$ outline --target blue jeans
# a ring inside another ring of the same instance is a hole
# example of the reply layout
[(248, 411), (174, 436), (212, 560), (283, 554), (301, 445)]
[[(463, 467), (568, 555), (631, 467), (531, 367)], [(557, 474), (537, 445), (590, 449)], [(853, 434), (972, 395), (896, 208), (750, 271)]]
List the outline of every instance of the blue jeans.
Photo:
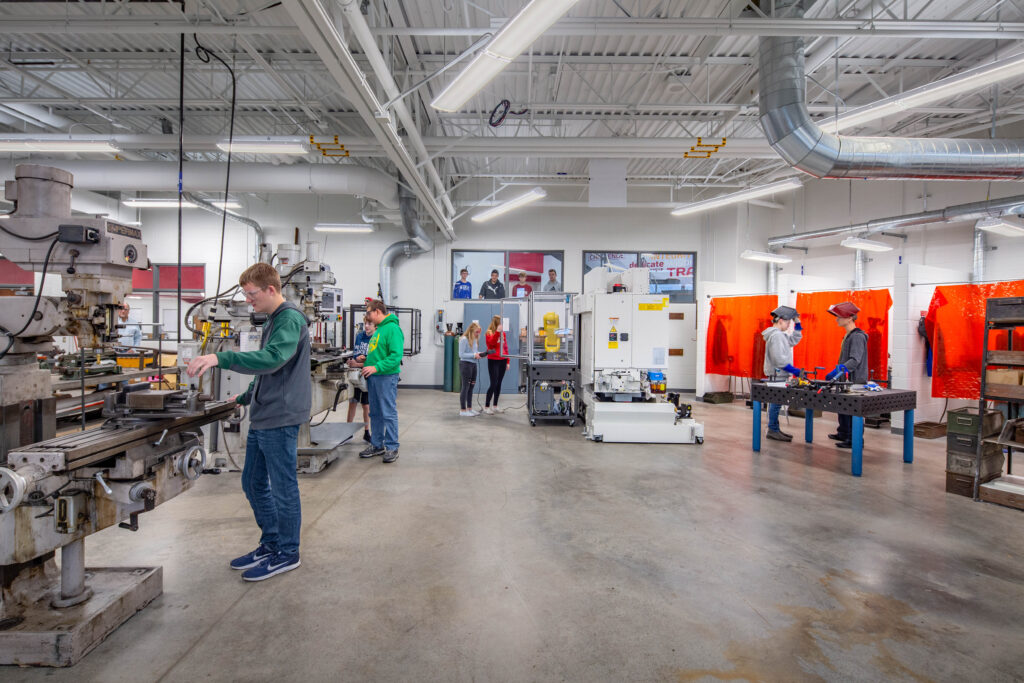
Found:
[(780, 404), (768, 404), (768, 431), (780, 431), (779, 417), (781, 406)]
[(288, 554), (297, 553), (299, 548), (301, 521), (300, 495), (297, 480), (297, 441), (299, 425), (266, 429), (249, 429), (247, 440), (246, 456), (241, 481), (243, 490), (253, 510), (256, 521), (262, 532), (260, 543), (276, 551)]
[(398, 434), (397, 390), (399, 374), (385, 375), (374, 374), (367, 378), (370, 400), (371, 439), (373, 447), (394, 451), (399, 449)]

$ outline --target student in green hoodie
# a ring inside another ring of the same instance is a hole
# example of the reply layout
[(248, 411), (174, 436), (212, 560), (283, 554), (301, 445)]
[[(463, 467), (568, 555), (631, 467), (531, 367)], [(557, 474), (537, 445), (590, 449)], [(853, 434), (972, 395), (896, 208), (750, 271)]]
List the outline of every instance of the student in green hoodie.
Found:
[(260, 581), (298, 567), (301, 520), (300, 496), (297, 480), (297, 440), (300, 425), (308, 421), (311, 408), (310, 345), (307, 319), (301, 311), (282, 297), (280, 276), (270, 264), (258, 263), (243, 271), (239, 279), (241, 290), (255, 312), (268, 314), (263, 326), (260, 350), (247, 352), (226, 351), (197, 357), (188, 364), (187, 374), (197, 376), (214, 367), (256, 376), (246, 391), (234, 399), (240, 404), (249, 406), (250, 423), (241, 483), (262, 534), (257, 549), (230, 561), (231, 569), (244, 570), (242, 578), (248, 581)]
[(380, 299), (367, 302), (367, 316), (376, 326), (376, 331), (369, 343), (362, 373), (367, 379), (370, 401), (371, 445), (358, 454), (364, 459), (381, 455), (384, 463), (392, 463), (399, 458), (397, 399), (397, 389), (404, 348), (404, 336), (396, 316), (388, 313), (386, 305)]

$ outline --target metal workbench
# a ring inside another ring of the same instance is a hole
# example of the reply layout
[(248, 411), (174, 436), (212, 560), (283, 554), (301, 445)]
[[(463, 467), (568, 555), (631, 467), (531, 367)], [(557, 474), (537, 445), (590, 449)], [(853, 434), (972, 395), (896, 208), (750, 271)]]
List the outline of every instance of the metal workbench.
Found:
[(752, 449), (759, 453), (761, 444), (761, 403), (780, 404), (805, 410), (805, 442), (813, 443), (813, 419), (815, 410), (852, 415), (852, 449), (851, 472), (853, 476), (861, 476), (862, 466), (864, 417), (900, 411), (904, 411), (903, 458), (906, 463), (913, 463), (913, 431), (916, 391), (885, 389), (878, 391), (856, 390), (848, 392), (834, 392), (827, 390), (817, 394), (817, 388), (792, 388), (781, 386), (772, 386), (764, 382), (753, 382), (750, 387), (753, 407)]

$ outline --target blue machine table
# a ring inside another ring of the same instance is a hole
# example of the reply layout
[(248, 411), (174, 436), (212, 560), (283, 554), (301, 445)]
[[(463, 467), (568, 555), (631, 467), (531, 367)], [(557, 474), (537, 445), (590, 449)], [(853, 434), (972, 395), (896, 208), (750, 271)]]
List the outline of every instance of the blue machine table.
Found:
[(826, 389), (818, 394), (818, 388), (774, 386), (765, 382), (753, 382), (751, 386), (751, 397), (753, 405), (752, 449), (759, 453), (761, 444), (761, 403), (785, 404), (792, 408), (805, 409), (805, 441), (810, 444), (813, 440), (813, 419), (815, 410), (852, 415), (852, 451), (851, 474), (861, 477), (862, 465), (864, 417), (900, 411), (904, 411), (903, 458), (906, 463), (913, 463), (913, 431), (916, 391), (884, 389), (880, 391), (855, 390), (843, 392)]

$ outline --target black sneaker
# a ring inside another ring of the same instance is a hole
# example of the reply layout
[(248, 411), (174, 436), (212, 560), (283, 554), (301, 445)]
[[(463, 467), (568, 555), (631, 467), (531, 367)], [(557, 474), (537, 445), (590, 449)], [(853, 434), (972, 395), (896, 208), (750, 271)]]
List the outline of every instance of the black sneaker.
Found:
[(837, 441), (849, 441), (848, 437), (846, 437), (838, 433), (828, 434), (829, 439)]
[(368, 443), (372, 443), (371, 435), (368, 431), (364, 431), (364, 433), (363, 440)]
[(792, 441), (792, 436), (784, 433), (780, 431), (770, 430), (766, 432), (766, 438), (768, 439), (786, 442)]
[(852, 441), (839, 441), (835, 444), (837, 448), (846, 449), (852, 449)]
[(399, 457), (399, 452), (396, 450), (389, 450), (384, 452), (382, 460), (383, 463), (387, 464), (395, 462)]
[(372, 444), (359, 453), (359, 458), (371, 458), (376, 456), (385, 454), (386, 450), (382, 447), (380, 448), (374, 447)]

